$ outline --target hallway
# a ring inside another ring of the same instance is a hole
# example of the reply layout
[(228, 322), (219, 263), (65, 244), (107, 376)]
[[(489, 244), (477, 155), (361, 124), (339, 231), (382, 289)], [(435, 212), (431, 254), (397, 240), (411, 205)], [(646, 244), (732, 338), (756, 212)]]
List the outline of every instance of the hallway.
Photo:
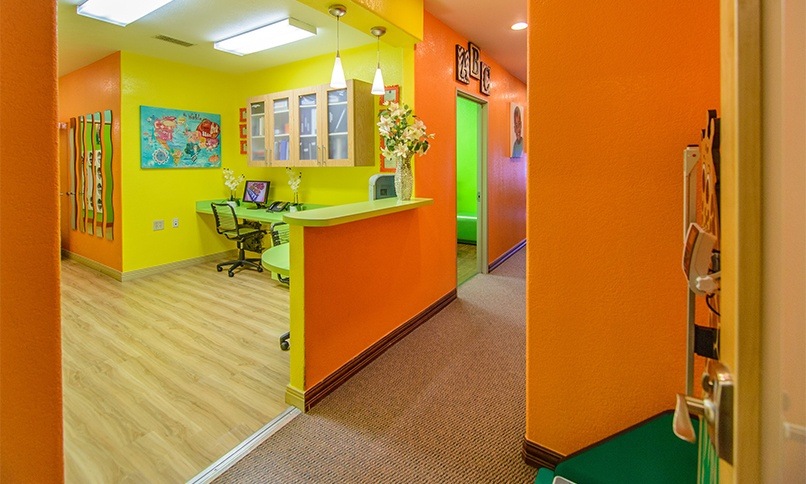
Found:
[(458, 288), (458, 299), (386, 352), (306, 414), (298, 416), (219, 478), (219, 483), (308, 482), (335, 483), (351, 482), (483, 482), (532, 483), (537, 470), (526, 465), (521, 458), (524, 423), (525, 301), (524, 297), (526, 249), (522, 249), (490, 274), (479, 274)]

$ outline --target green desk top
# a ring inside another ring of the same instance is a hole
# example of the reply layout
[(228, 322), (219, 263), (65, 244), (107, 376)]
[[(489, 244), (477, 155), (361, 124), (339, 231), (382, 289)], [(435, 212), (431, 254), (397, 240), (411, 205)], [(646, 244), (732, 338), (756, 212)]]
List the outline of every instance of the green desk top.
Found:
[(283, 220), (290, 224), (313, 227), (331, 226), (417, 208), (423, 206), (433, 204), (433, 199), (427, 198), (415, 198), (408, 201), (399, 201), (395, 198), (384, 199), (332, 206), (316, 209), (290, 213), (285, 211)]
[(289, 255), (289, 244), (286, 243), (271, 247), (263, 252), (261, 256), (263, 266), (270, 271), (278, 273), (284, 276), (289, 276), (290, 272)]
[[(255, 205), (250, 203), (246, 203), (239, 206), (235, 207), (236, 216), (241, 219), (250, 220), (266, 223), (271, 223), (283, 221), (283, 216), (292, 212), (268, 212), (265, 208), (259, 209), (249, 208)], [(215, 202), (220, 203), (226, 200), (205, 200), (196, 202), (196, 213), (212, 214), (211, 203)], [(323, 207), (323, 205), (303, 204), (304, 210), (311, 210)]]

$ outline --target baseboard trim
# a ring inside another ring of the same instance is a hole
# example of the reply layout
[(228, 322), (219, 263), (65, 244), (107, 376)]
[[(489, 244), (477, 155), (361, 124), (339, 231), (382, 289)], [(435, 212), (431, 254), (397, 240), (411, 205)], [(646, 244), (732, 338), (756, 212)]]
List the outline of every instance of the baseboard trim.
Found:
[(488, 268), (488, 272), (491, 272), (503, 263), (526, 245), (526, 239), (524, 239), (510, 249), (491, 263), (489, 264)]
[(297, 388), (289, 384), (286, 388), (285, 397), (285, 402), (301, 410), (305, 410), (305, 396), (304, 392)]
[(522, 449), (522, 458), (527, 465), (537, 468), (544, 467), (553, 471), (560, 460), (565, 456), (552, 450), (530, 441), (524, 437)]
[(75, 261), (94, 270), (96, 270), (118, 281), (122, 281), (123, 276), (122, 272), (107, 266), (101, 263), (78, 254), (62, 249), (61, 252), (63, 258)]
[[(306, 412), (383, 353), (419, 326), (423, 324), (457, 298), (457, 292), (455, 288), (427, 308), (374, 344), (355, 357), (323, 380), (304, 392), (303, 396), (304, 408)], [(288, 403), (289, 392), (287, 387), (286, 397)]]
[(161, 265), (125, 272), (118, 271), (86, 257), (73, 253), (63, 249), (62, 252), (63, 257), (73, 260), (109, 276), (118, 281), (123, 282), (191, 266), (236, 257), (238, 251), (232, 250), (183, 260)]

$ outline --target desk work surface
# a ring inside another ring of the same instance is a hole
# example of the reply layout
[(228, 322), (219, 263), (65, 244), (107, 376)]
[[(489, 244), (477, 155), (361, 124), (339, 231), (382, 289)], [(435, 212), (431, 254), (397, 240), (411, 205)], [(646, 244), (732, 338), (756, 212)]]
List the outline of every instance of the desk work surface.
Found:
[(262, 253), (261, 258), (264, 268), (276, 273), (286, 276), (290, 276), (289, 249), (289, 244), (279, 244), (281, 245), (271, 247)]
[[(283, 215), (296, 212), (274, 212), (268, 211), (264, 208), (260, 209), (252, 208), (255, 205), (247, 202), (235, 207), (235, 214), (240, 219), (250, 220), (265, 223), (283, 222)], [(196, 202), (196, 213), (213, 214), (210, 203), (222, 203), (227, 200), (207, 200)], [(323, 205), (303, 204), (304, 210), (312, 210), (324, 207)]]
[(398, 201), (395, 197), (377, 200), (324, 207), (319, 209), (294, 212), (284, 212), (283, 220), (289, 224), (312, 227), (319, 227), (332, 226), (412, 209), (433, 204), (433, 199), (427, 198), (415, 198), (408, 201)]

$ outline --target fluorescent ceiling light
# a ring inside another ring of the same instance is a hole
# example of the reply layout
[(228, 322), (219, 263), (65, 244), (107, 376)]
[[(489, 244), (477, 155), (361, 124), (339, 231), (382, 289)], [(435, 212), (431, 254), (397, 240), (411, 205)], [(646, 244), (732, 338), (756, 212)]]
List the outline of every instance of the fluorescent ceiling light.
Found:
[(511, 26), (511, 29), (517, 31), (526, 29), (529, 25), (525, 22), (517, 22)]
[(171, 2), (172, 0), (88, 0), (76, 8), (78, 14), (121, 26), (125, 26), (130, 23), (135, 21)]
[(213, 48), (238, 55), (245, 55), (287, 44), (313, 36), (317, 34), (316, 27), (310, 25), (292, 18), (289, 18), (243, 33), (215, 43)]

